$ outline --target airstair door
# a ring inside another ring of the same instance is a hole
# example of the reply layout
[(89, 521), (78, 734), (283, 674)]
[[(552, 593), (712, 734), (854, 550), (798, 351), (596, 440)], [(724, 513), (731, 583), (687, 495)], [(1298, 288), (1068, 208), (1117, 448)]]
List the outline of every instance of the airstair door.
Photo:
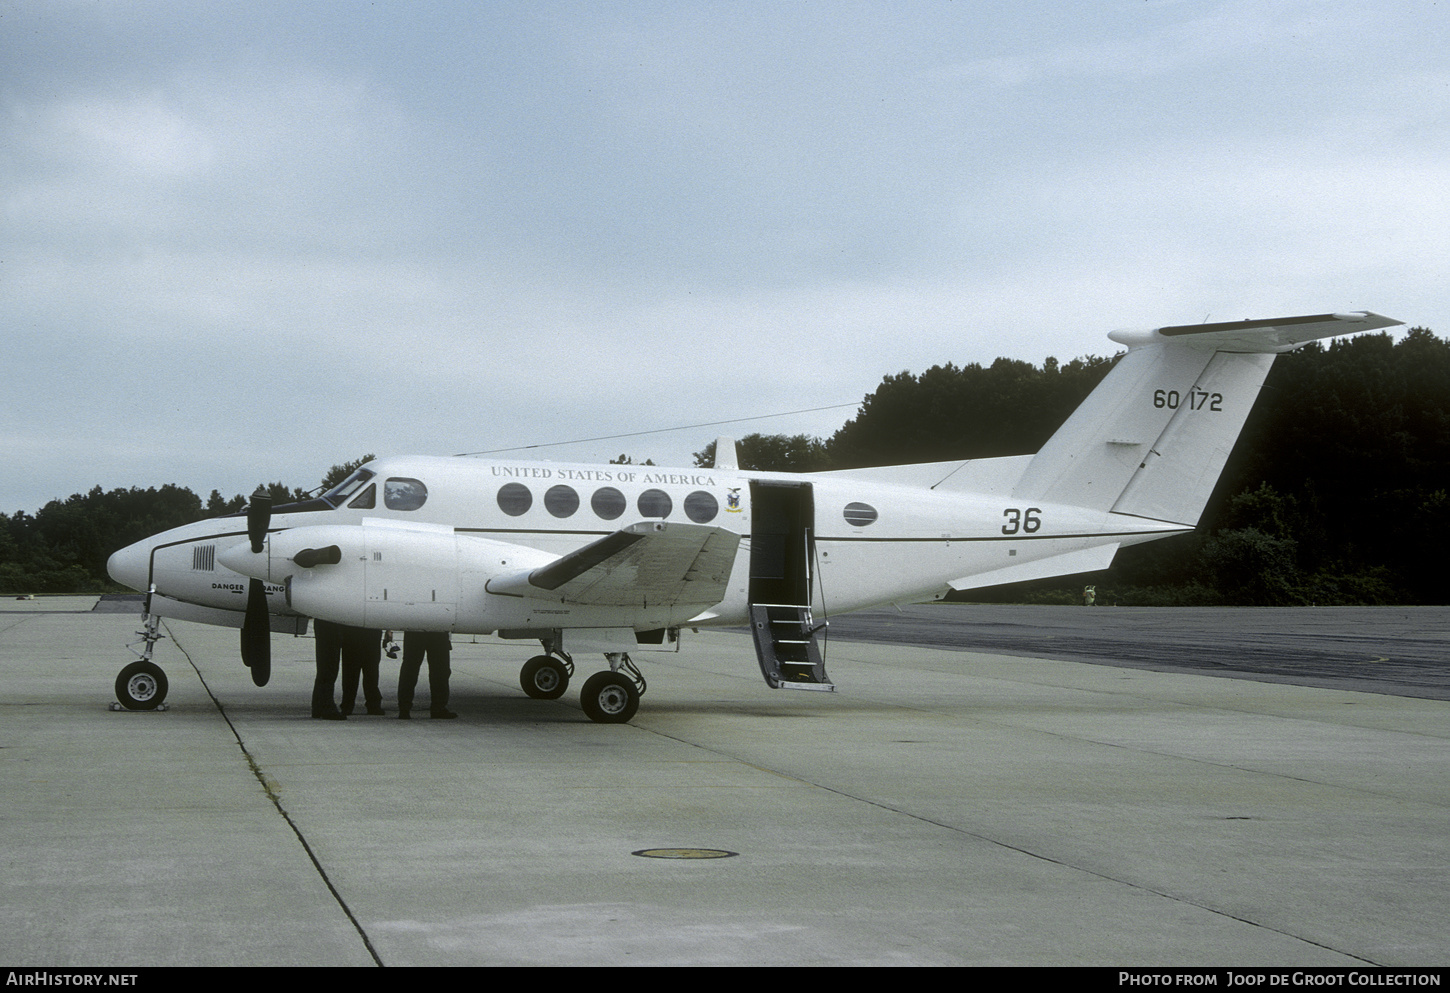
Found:
[(812, 569), (814, 548), (814, 516), (813, 489), (810, 483), (763, 481), (751, 481), (750, 614), (759, 663), (766, 682), (774, 688), (834, 690), (827, 677), (815, 636), (826, 624), (813, 622), (811, 610)]

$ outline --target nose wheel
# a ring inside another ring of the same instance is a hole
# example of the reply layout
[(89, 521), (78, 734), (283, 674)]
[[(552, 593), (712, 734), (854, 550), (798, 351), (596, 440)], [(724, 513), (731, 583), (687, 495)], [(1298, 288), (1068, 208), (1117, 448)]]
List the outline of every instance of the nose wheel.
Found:
[(130, 710), (155, 710), (167, 696), (168, 681), (163, 670), (150, 661), (136, 661), (124, 667), (118, 675), (115, 685), (116, 695), (122, 706)]

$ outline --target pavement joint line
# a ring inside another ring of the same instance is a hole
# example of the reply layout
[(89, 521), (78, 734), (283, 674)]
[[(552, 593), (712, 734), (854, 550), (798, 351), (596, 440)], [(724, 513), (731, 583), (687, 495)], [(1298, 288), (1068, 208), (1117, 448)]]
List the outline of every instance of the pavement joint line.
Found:
[(18, 619), (6, 624), (0, 625), (0, 632), (8, 631), (29, 621), (35, 615), (26, 614), (18, 615)]
[(715, 748), (711, 748), (665, 732), (637, 725), (631, 725), (655, 735), (704, 751), (858, 802), (1020, 854), (1027, 857), (1140, 891), (1261, 929), (1377, 967), (1383, 964), (1300, 935), (1168, 892), (1045, 855), (977, 832), (967, 830), (909, 811), (788, 773), (766, 767)]
[(284, 806), (270, 779), (265, 774), (248, 749), (238, 730), (189, 653), (169, 625), (162, 622), (177, 649), (193, 669), (207, 694), (231, 732), (253, 775), (274, 807), (293, 833), (327, 889), (359, 935), (368, 953), (379, 968), (385, 965), (366, 931), (334, 884), (301, 830)]
[[(1146, 748), (1142, 746), (1089, 737), (1082, 734), (1065, 734), (1042, 728), (1026, 729), (1008, 722), (994, 721), (980, 715), (975, 718), (979, 723), (994, 727), (1021, 731), (1028, 730), (1056, 739), (1134, 752), (1140, 754), (1205, 765), (1218, 769), (1228, 769), (1249, 775), (1266, 777), (1314, 786), (1332, 788), (1401, 803), (1400, 798), (1390, 793), (1383, 793), (1361, 787), (1349, 787), (1326, 780), (1267, 770), (1230, 762), (1219, 762), (1196, 756)], [(1213, 708), (1233, 713), (1252, 713), (1232, 708)], [(1295, 722), (1320, 723), (1312, 719), (1293, 718)], [(1440, 806), (1432, 800), (1418, 801), (1431, 806)], [(1414, 736), (1415, 732), (1397, 732)], [(1291, 718), (1276, 718), (1287, 722)]]

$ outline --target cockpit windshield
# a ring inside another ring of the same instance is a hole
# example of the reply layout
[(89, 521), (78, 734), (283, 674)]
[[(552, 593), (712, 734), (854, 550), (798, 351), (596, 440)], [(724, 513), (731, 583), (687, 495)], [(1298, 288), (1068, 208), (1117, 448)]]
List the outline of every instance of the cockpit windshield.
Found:
[(326, 501), (334, 508), (339, 507), (365, 484), (375, 476), (374, 472), (365, 468), (359, 468), (341, 482), (322, 495), (322, 499)]

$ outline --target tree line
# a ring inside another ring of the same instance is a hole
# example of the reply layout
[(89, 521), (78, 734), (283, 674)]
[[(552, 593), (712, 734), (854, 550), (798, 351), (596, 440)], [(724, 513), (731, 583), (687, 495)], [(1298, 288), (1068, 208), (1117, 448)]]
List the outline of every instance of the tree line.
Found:
[[(1084, 582), (1097, 585), (1099, 604), (1438, 604), (1450, 602), (1442, 565), (1450, 552), (1450, 342), (1416, 327), (1398, 341), (1383, 333), (1308, 345), (1278, 358), (1195, 533), (1124, 549), (1106, 573), (970, 593), (971, 598), (1077, 602)], [(1001, 357), (990, 364), (946, 365), (885, 376), (854, 417), (829, 437), (749, 434), (737, 442), (741, 468), (795, 472), (1030, 454), (1038, 449), (1113, 366), (1114, 356), (1032, 363)], [(100, 490), (50, 503), (34, 514), (0, 515), (0, 592), (91, 592), (108, 588), (104, 561), (117, 548), (170, 527), (242, 509), (245, 496), (225, 500), (215, 489), (204, 502), (189, 490), (169, 485), (156, 489)], [(275, 482), (267, 486), (277, 502), (303, 497), (303, 492)], [(367, 457), (329, 469), (323, 487), (340, 480)], [(713, 465), (714, 441), (695, 454), (696, 465)]]
[[(1278, 357), (1195, 533), (1126, 548), (1105, 573), (966, 593), (965, 598), (1079, 602), (1084, 583), (1096, 584), (1099, 603), (1157, 605), (1442, 604), (1450, 601), (1444, 570), (1450, 540), (1450, 343), (1417, 326), (1397, 342), (1386, 332), (1309, 345)], [(805, 471), (1033, 454), (1112, 368), (1116, 357), (1082, 357), (1063, 364), (1050, 357), (1040, 366), (1001, 357), (989, 365), (946, 366), (886, 376), (853, 418), (829, 438), (753, 434), (739, 440), (740, 465), (745, 468)], [(714, 443), (695, 455), (698, 465), (712, 464)]]
[[(214, 488), (205, 502), (188, 488), (167, 484), (160, 487), (104, 490), (99, 486), (65, 500), (51, 501), (33, 515), (22, 512), (0, 516), (0, 593), (98, 593), (120, 588), (109, 580), (105, 567), (108, 557), (119, 549), (156, 533), (203, 519), (238, 513), (246, 506), (249, 497), (239, 494), (227, 500)], [(331, 487), (372, 456), (332, 466), (317, 489), (309, 491), (276, 482), (260, 484), (276, 504), (298, 501)]]

